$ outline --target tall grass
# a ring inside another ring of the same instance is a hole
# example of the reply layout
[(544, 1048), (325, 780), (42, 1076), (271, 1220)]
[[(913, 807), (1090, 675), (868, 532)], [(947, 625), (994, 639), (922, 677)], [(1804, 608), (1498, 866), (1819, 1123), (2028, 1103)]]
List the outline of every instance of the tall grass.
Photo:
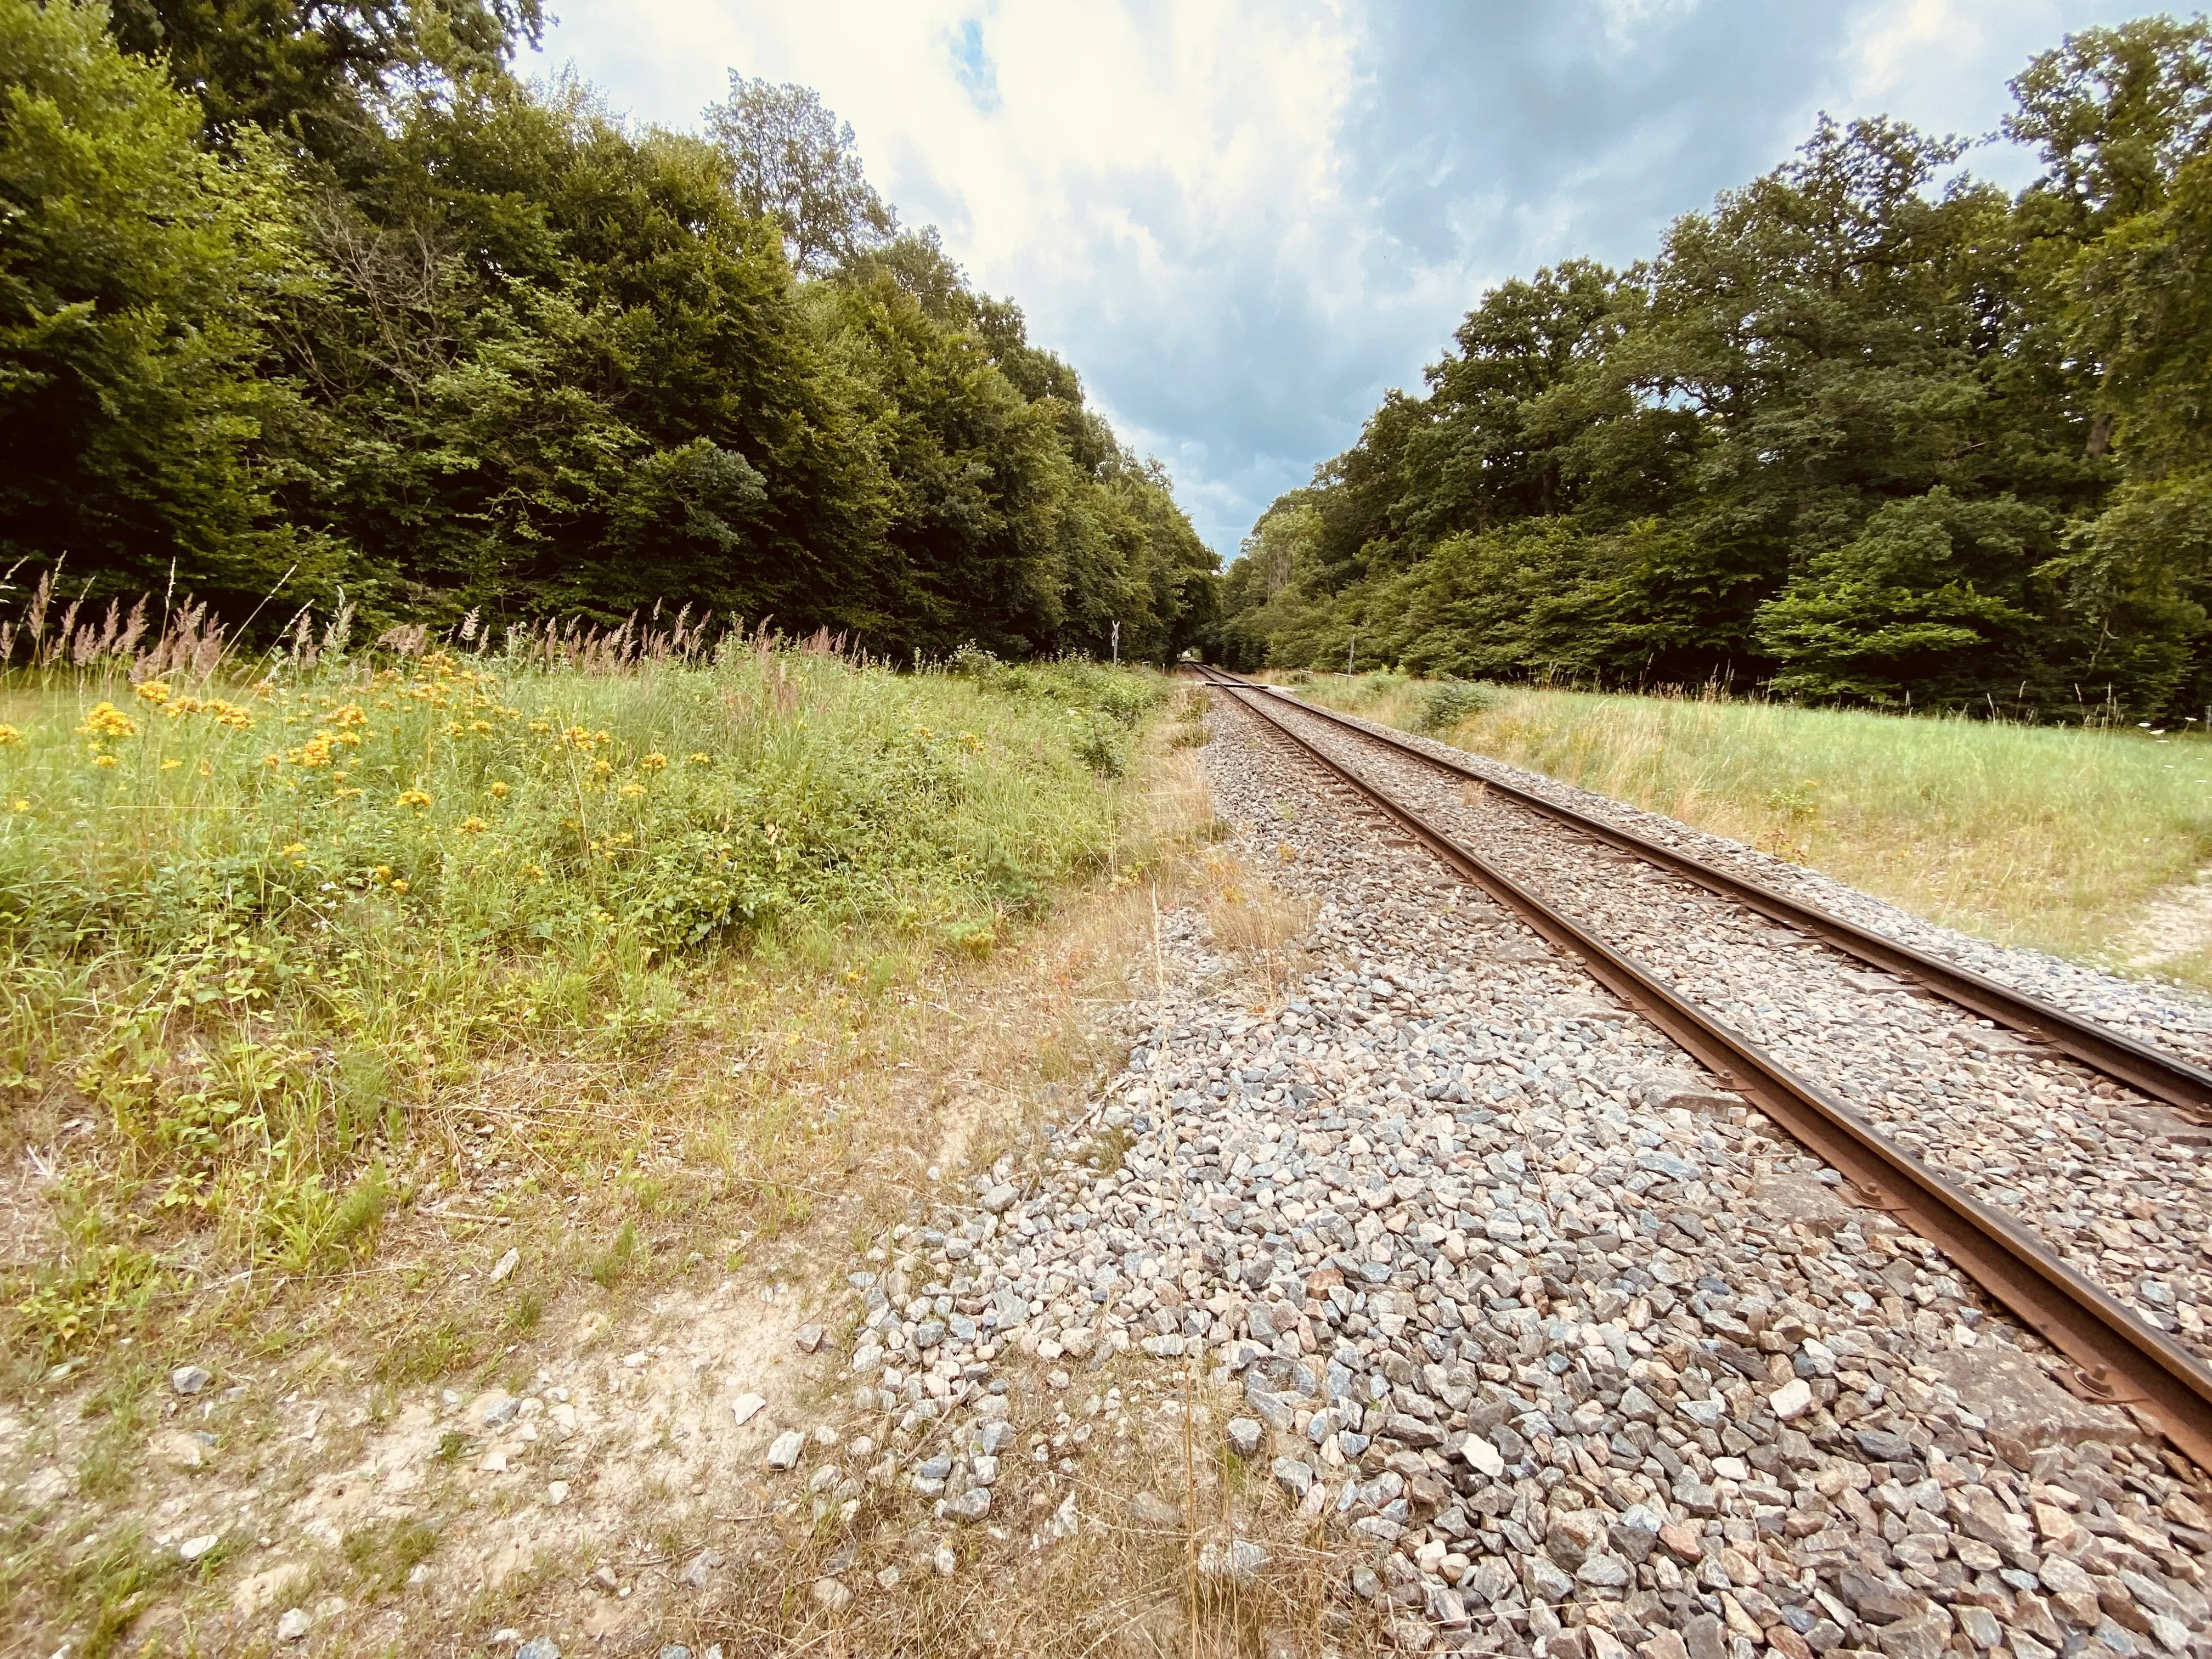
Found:
[[(1923, 916), (1996, 940), (2121, 966), (2136, 956), (2136, 928), (2159, 890), (2191, 880), (2212, 859), (2212, 747), (2201, 736), (2030, 726), (1990, 720), (1886, 715), (1705, 696), (1614, 695), (1487, 686), (1471, 708), (1461, 692), (1439, 722), (1439, 688), (1387, 674), (1349, 679), (1316, 678), (1297, 689), (1315, 700), (1443, 739), (1811, 865)], [(2188, 956), (2159, 964), (2172, 975), (2212, 986), (2212, 963)]]
[(264, 1262), (302, 1273), (352, 1259), (369, 1241), (398, 1181), (417, 1112), (496, 1048), (619, 1057), (672, 1041), (700, 985), (787, 963), (866, 988), (887, 940), (911, 958), (988, 951), (1008, 927), (1048, 908), (1055, 886), (1103, 866), (1115, 848), (1122, 733), (1161, 694), (1158, 677), (1070, 663), (1015, 668), (973, 654), (941, 671), (898, 674), (817, 641), (729, 637), (714, 652), (678, 623), (672, 639), (514, 635), (499, 650), (430, 650), (419, 630), (387, 636), (382, 652), (349, 657), (338, 628), (244, 668), (219, 645), (121, 627), (82, 650), (46, 651), (0, 689), (0, 1086), (12, 1103), (5, 1139), (59, 1144), (71, 1153), (57, 1188), (62, 1237), (15, 1274), (14, 1310), (51, 1355), (129, 1313), (180, 1275)]

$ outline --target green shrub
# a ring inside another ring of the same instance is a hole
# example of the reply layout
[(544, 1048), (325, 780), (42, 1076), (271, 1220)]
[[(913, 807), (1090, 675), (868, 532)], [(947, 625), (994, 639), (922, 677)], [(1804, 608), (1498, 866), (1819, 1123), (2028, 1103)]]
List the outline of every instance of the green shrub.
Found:
[(1427, 735), (1439, 735), (1490, 707), (1492, 700), (1489, 689), (1477, 684), (1455, 681), (1439, 684), (1425, 690), (1419, 711), (1418, 730)]

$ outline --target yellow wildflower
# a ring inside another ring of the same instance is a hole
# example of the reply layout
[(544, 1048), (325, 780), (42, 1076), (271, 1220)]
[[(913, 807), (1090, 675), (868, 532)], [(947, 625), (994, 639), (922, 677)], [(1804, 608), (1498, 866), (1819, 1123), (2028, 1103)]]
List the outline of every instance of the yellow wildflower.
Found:
[(305, 843), (295, 842), (281, 848), (279, 857), (289, 857), (303, 853), (307, 850)]
[(304, 745), (289, 751), (289, 757), (293, 763), (311, 768), (319, 768), (331, 765), (332, 758), (331, 735), (326, 732), (314, 734)]
[(505, 781), (495, 781), (489, 787), (488, 793), (496, 799), (504, 799), (509, 793), (509, 787)]
[(373, 879), (380, 881), (388, 879), (392, 873), (392, 867), (387, 865), (379, 865), (373, 870)]
[(82, 734), (96, 737), (129, 737), (137, 735), (137, 726), (131, 718), (119, 711), (110, 702), (104, 701), (94, 706), (77, 731)]
[(11, 810), (15, 812), (25, 812), (30, 811), (31, 802), (27, 798), (16, 798), (11, 804)]
[(533, 863), (524, 866), (521, 872), (522, 874), (541, 883), (547, 879), (546, 872), (541, 866)]
[(640, 766), (647, 769), (656, 770), (665, 768), (668, 763), (666, 756), (657, 751), (646, 755), (639, 763)]
[(638, 797), (647, 793), (646, 787), (641, 784), (632, 782), (622, 787), (620, 793), (625, 797)]
[(342, 728), (358, 726), (365, 724), (368, 717), (358, 704), (348, 703), (335, 709), (324, 718), (329, 723)]
[(343, 787), (335, 789), (331, 799), (335, 801), (341, 801), (362, 796), (363, 791), (358, 787)]
[(456, 827), (458, 834), (471, 835), (479, 833), (488, 827), (486, 821), (477, 816), (471, 815), (464, 819)]
[(693, 752), (686, 757), (690, 763), (702, 765), (711, 764), (711, 756), (703, 752)]
[(171, 696), (165, 704), (164, 712), (169, 718), (176, 719), (194, 714), (201, 714), (217, 722), (241, 730), (251, 729), (254, 722), (252, 714), (246, 708), (219, 700), (203, 700), (187, 694)]
[(170, 694), (170, 688), (165, 681), (142, 682), (134, 688), (134, 693), (140, 699), (157, 706), (166, 702)]
[(272, 770), (282, 765), (282, 757), (279, 754), (271, 753), (263, 756), (263, 764)]
[(611, 763), (602, 758), (593, 763), (593, 775), (600, 778), (611, 775), (612, 769)]
[(18, 728), (12, 725), (0, 724), (0, 748), (23, 745), (24, 740)]
[(432, 804), (432, 798), (427, 793), (418, 789), (409, 789), (398, 796), (394, 804), (404, 806), (427, 806)]
[(489, 722), (481, 720), (470, 722), (468, 728), (470, 732), (479, 734), (489, 734), (494, 729)]
[(394, 879), (390, 884), (390, 890), (396, 894), (404, 894), (409, 890), (410, 884), (406, 879)]
[(165, 771), (179, 768), (182, 763), (180, 760), (172, 757), (161, 762), (159, 770)]
[(112, 769), (118, 764), (118, 759), (114, 755), (103, 753), (94, 756), (93, 763), (97, 767)]
[(549, 722), (540, 720), (529, 722), (527, 729), (533, 733), (542, 733), (549, 732), (552, 729)]

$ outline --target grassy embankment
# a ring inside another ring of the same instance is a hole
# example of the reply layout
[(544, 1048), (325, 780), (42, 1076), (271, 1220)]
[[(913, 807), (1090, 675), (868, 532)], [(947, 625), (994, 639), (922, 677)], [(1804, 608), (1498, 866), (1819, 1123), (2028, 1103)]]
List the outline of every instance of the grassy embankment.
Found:
[[(385, 1375), (422, 1376), (490, 1360), (573, 1283), (605, 1287), (794, 1225), (872, 1150), (861, 1120), (933, 1020), (947, 981), (981, 968), (1071, 884), (1133, 880), (1124, 757), (1166, 682), (1074, 663), (898, 675), (813, 647), (758, 640), (726, 644), (716, 659), (539, 662), (438, 653), (211, 668), (189, 641), (137, 662), (16, 676), (0, 695), (0, 1155), (21, 1171), (27, 1146), (53, 1173), (8, 1194), (21, 1225), (0, 1266), (0, 1316), (18, 1388), (54, 1365), (140, 1353), (149, 1376), (211, 1341), (275, 1358), (354, 1317), (377, 1332)], [(513, 1218), (536, 1224), (500, 1327), (408, 1310), (443, 1271), (426, 1248), (381, 1273), (376, 1243), (404, 1216), (439, 1237)]]
[(1919, 915), (1992, 939), (2212, 987), (2212, 948), (2190, 943), (2186, 911), (2157, 939), (2144, 931), (2154, 905), (2212, 861), (2212, 750), (2203, 737), (2040, 727), (1959, 719), (1911, 718), (1695, 696), (1610, 695), (1518, 687), (1446, 687), (1382, 674), (1310, 679), (1297, 689), (1319, 702), (1495, 757), (1814, 866)]

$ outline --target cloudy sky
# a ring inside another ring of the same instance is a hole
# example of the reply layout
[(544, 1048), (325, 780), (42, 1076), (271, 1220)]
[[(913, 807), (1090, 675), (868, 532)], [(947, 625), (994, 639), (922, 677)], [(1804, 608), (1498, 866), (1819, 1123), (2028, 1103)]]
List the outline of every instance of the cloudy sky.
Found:
[[(872, 179), (909, 224), (933, 222), (978, 286), (1022, 303), (1034, 338), (1067, 356), (1128, 445), (1165, 461), (1200, 532), (1227, 556), (1268, 501), (1347, 445), (1386, 387), (1413, 385), (1486, 285), (1570, 253), (1624, 262), (1650, 252), (1668, 222), (1773, 165), (1802, 138), (1815, 112), (1888, 115), (1974, 137), (1999, 125), (2010, 75), (2067, 31), (2154, 9), (2142, 0), (1462, 0), (1429, 4), (1285, 0), (1086, 0), (1080, 5), (961, 0), (556, 0), (540, 69), (571, 63), (619, 109), (663, 125), (692, 127), (734, 70), (812, 86), (854, 127)], [(2027, 158), (1999, 145), (1977, 155), (1974, 170), (2014, 185), (2033, 173)]]

